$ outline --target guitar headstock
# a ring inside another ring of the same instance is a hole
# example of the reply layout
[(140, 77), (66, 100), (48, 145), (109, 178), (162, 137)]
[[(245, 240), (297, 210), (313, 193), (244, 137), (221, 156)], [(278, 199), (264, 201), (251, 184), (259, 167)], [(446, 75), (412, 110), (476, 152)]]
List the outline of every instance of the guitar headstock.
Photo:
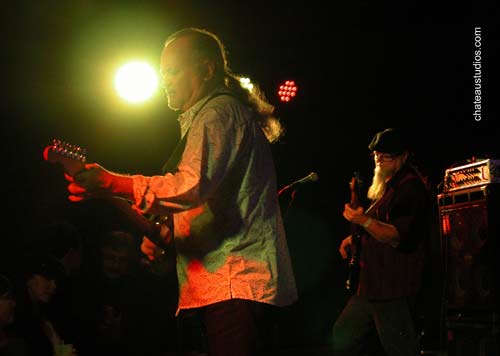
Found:
[(359, 172), (355, 171), (357, 172), (354, 172), (349, 184), (351, 190), (358, 190), (361, 184), (361, 180)]
[(362, 182), (360, 177), (359, 172), (355, 171), (349, 183), (349, 185), (351, 193), (351, 199), (350, 204), (352, 207), (356, 207), (360, 204), (359, 199), (361, 188)]
[(52, 163), (58, 163), (62, 165), (65, 172), (72, 176), (79, 171), (83, 169), (86, 161), (86, 149), (80, 147), (57, 139), (54, 139), (51, 145), (47, 146), (44, 150), (43, 155), (44, 159)]

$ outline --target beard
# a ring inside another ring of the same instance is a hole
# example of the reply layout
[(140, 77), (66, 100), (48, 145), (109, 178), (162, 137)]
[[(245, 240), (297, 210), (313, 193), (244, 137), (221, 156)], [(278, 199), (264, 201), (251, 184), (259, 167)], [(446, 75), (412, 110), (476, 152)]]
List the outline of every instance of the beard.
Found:
[(380, 199), (384, 194), (386, 190), (388, 178), (392, 176), (392, 172), (386, 169), (382, 169), (380, 166), (376, 166), (374, 170), (374, 174), (373, 176), (372, 183), (368, 190), (367, 195), (368, 198), (373, 201)]

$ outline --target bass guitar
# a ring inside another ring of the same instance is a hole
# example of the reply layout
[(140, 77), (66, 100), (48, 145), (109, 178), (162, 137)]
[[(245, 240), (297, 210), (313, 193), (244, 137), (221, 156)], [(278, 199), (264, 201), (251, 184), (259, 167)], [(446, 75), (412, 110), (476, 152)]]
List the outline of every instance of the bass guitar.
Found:
[[(350, 249), (350, 258), (348, 266), (349, 270), (348, 273), (348, 277), (346, 281), (346, 289), (350, 291), (355, 292), (358, 286), (359, 272), (360, 267), (359, 262), (361, 251), (361, 235), (362, 231), (360, 225), (352, 223), (350, 227), (351, 229), (351, 237), (352, 241)], [(350, 190), (350, 202), (349, 204), (351, 208), (355, 209), (360, 206), (359, 195), (360, 197), (361, 181), (358, 172), (355, 172), (349, 184)]]
[[(110, 195), (99, 195), (98, 198), (104, 200), (119, 210), (126, 219), (141, 233), (151, 241), (158, 247), (153, 262), (145, 258), (145, 262), (150, 266), (152, 272), (158, 275), (162, 275), (168, 273), (175, 268), (175, 250), (173, 240), (173, 233), (172, 216), (166, 216), (158, 217), (153, 215), (148, 218), (140, 214), (132, 208), (130, 201), (122, 198)], [(73, 176), (84, 169), (86, 161), (86, 149), (80, 147), (60, 140), (54, 139), (51, 145), (44, 148), (43, 155), (44, 160), (52, 163), (61, 165), (66, 174)]]

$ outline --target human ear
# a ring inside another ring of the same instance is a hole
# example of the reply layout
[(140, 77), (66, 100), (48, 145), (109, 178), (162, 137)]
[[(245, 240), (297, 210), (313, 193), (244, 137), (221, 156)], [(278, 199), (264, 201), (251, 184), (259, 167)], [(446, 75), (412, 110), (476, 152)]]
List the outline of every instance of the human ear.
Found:
[(214, 79), (216, 70), (215, 68), (215, 64), (207, 59), (204, 59), (199, 65), (199, 72), (200, 76), (203, 81), (208, 82)]

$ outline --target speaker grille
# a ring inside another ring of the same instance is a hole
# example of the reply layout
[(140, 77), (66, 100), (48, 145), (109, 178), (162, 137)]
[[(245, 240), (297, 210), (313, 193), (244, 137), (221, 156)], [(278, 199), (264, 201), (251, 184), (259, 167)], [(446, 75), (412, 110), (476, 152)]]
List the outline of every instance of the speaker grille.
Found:
[(451, 194), (438, 196), (440, 221), (441, 242), (445, 271), (446, 297), (447, 307), (453, 309), (466, 309), (489, 310), (495, 309), (498, 286), (498, 280), (495, 271), (497, 265), (498, 253), (495, 233), (499, 218), (495, 211), (497, 206), (491, 200), (492, 196), (486, 186), (478, 189)]

